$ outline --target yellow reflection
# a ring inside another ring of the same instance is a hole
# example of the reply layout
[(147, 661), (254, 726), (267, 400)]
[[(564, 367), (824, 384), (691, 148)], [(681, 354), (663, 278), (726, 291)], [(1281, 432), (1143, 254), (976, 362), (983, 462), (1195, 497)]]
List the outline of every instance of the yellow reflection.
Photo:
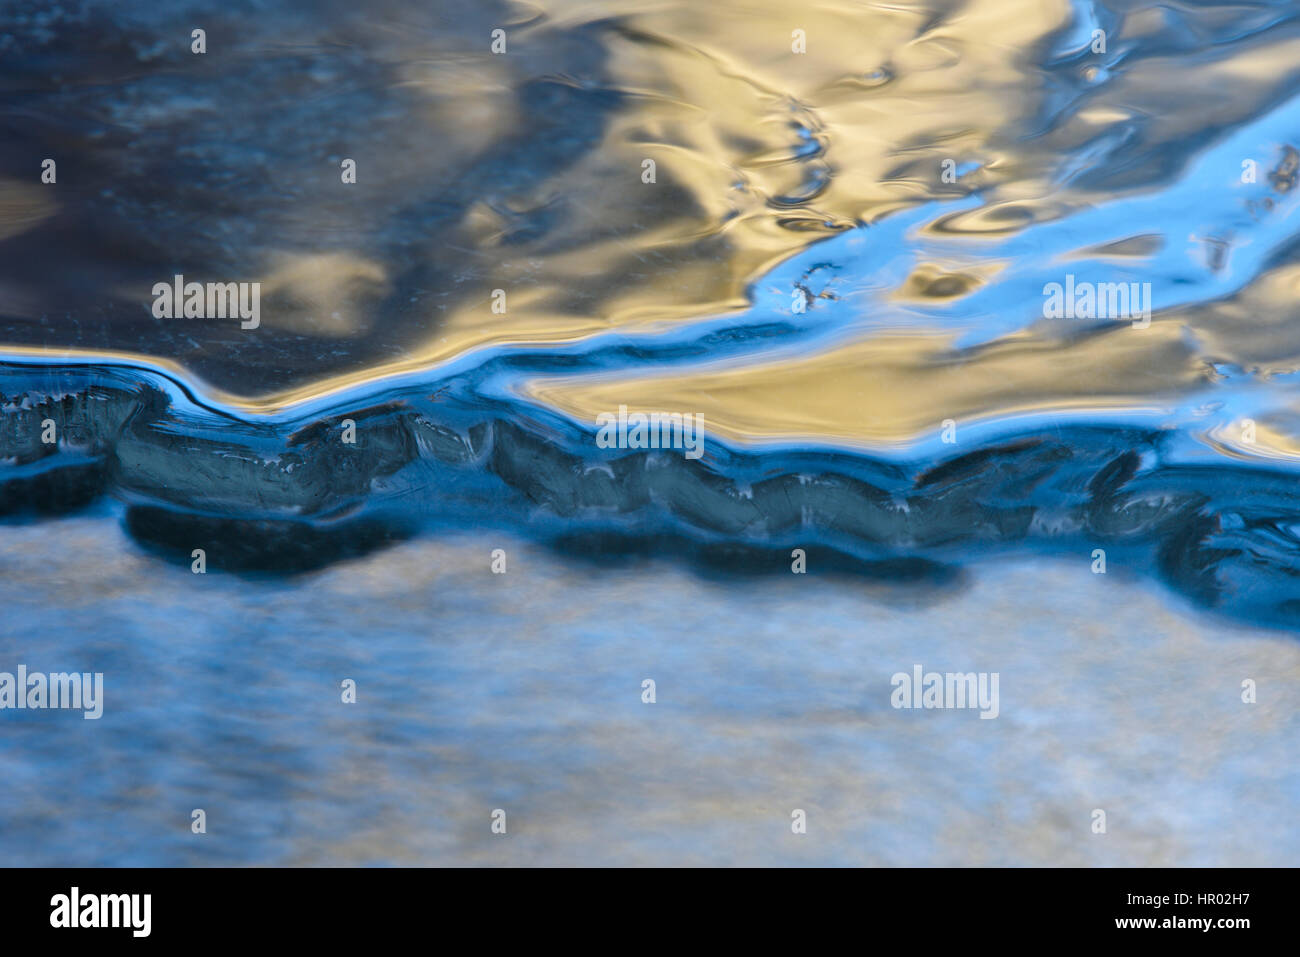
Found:
[(968, 352), (954, 351), (951, 338), (938, 333), (885, 335), (843, 346), (827, 353), (775, 363), (654, 378), (587, 380), (566, 377), (534, 380), (526, 393), (581, 421), (594, 422), (597, 414), (626, 405), (631, 409), (702, 413), (710, 431), (740, 443), (807, 439), (870, 447), (904, 446), (939, 429), (944, 418), (966, 423), (991, 415), (1091, 409), (1149, 409), (1207, 383), (1208, 371), (1189, 351), (1176, 322), (1154, 322), (1144, 331), (1125, 325), (1068, 341), (1021, 333)]

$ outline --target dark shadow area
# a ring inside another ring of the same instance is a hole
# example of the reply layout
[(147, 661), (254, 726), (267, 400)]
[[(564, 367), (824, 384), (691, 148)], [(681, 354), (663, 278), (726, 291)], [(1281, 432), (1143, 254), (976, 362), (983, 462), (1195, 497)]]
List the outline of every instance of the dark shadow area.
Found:
[(174, 564), (193, 566), (195, 549), (203, 549), (207, 570), (286, 576), (318, 570), (342, 560), (358, 557), (410, 538), (411, 528), (372, 519), (359, 519), (328, 527), (293, 521), (251, 520), (190, 514), (151, 506), (135, 506), (126, 510), (125, 529), (144, 548)]
[(796, 574), (847, 580), (856, 579), (926, 588), (943, 588), (958, 585), (963, 571), (955, 565), (914, 556), (867, 560), (824, 544), (792, 545), (769, 545), (742, 543), (704, 543), (676, 535), (641, 535), (610, 529), (579, 532), (560, 536), (549, 543), (554, 550), (571, 560), (606, 567), (630, 568), (656, 558), (689, 565), (695, 573), (715, 581), (739, 578), (782, 578)]
[(73, 513), (88, 507), (105, 492), (108, 486), (108, 471), (102, 460), (78, 465), (69, 465), (51, 469), (29, 477), (15, 478), (0, 482), (0, 518), (7, 520), (31, 520)]

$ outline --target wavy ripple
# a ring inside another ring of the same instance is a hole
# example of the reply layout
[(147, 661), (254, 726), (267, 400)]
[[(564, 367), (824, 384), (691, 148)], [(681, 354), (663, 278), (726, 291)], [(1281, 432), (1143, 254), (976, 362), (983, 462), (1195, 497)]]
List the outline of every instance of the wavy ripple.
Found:
[[(1105, 547), (1113, 567), (1149, 569), (1190, 599), (1235, 616), (1295, 627), (1299, 515), (1292, 491), (1300, 455), (1297, 202), (1300, 24), (1293, 3), (1117, 5), (1009, 0), (791, 10), (784, 4), (469, 3), (352, 5), (246, 1), (203, 16), (212, 50), (194, 57), (187, 40), (200, 5), (181, 2), (143, 18), (130, 3), (12, 4), (0, 16), (0, 123), (0, 510), (19, 521), (113, 499), (138, 542), (178, 561), (204, 541), (214, 565), (241, 572), (307, 570), (405, 536), (465, 525), (522, 528), (575, 555), (665, 551), (753, 574), (787, 566), (791, 548), (814, 549), (816, 563), (860, 574), (946, 576), (971, 557), (1033, 547), (1081, 555)], [(594, 419), (617, 406), (704, 414), (710, 438), (704, 459), (597, 449)], [(152, 317), (151, 284), (173, 276), (263, 283), (263, 326)], [(1045, 318), (1044, 289), (1069, 277), (1085, 282), (1149, 287), (1150, 323)], [(45, 156), (60, 158), (57, 185), (37, 181)], [(509, 54), (492, 56), (486, 38), (502, 26)], [(358, 183), (340, 183), (341, 158), (357, 159)], [(344, 418), (358, 425), (355, 446), (337, 440)], [(57, 423), (58, 443), (40, 441), (46, 419)]]

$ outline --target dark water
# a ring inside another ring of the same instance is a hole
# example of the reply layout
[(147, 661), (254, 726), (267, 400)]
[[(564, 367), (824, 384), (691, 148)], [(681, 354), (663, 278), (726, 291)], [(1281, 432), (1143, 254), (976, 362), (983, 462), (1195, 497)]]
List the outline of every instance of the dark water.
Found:
[[(1300, 174), (1300, 13), (1293, 4), (973, 2), (917, 4), (435, 3), (8, 3), (0, 14), (0, 561), (6, 575), (3, 659), (105, 672), (110, 704), (101, 724), (11, 713), (0, 747), (15, 781), (0, 847), (37, 862), (906, 862), (1261, 863), (1298, 846), (1294, 827), (1259, 851), (1250, 820), (1292, 811), (1300, 573), (1296, 176)], [(921, 744), (887, 707), (889, 674), (923, 660), (1014, 674), (1002, 722), (945, 723)], [(257, 328), (230, 318), (157, 318), (153, 288), (180, 273), (187, 281), (261, 283)], [(620, 408), (704, 416), (704, 451), (599, 447), (597, 418)], [(805, 846), (766, 845), (740, 808), (770, 802), (778, 835), (798, 802), (819, 802), (842, 828)], [(1048, 309), (1050, 285), (1133, 290), (1134, 315)], [(659, 733), (647, 726), (638, 686), (654, 667), (692, 690)], [(1109, 800), (1131, 810), (1118, 849), (1087, 845), (1087, 812)], [(487, 849), (486, 813), (512, 801), (536, 843)], [(218, 805), (226, 833), (196, 846), (189, 811)], [(349, 674), (362, 687), (358, 719), (336, 699)], [(1237, 700), (1243, 678), (1269, 685), (1255, 712)], [(1074, 733), (1098, 736), (1071, 759), (1052, 747)], [(970, 787), (948, 789), (935, 767), (963, 768)], [(1204, 767), (1165, 764), (1167, 753), (1206, 754)], [(87, 789), (73, 771), (84, 760), (102, 776)], [(1181, 796), (1145, 785), (1156, 766)], [(803, 778), (773, 767), (801, 752)], [(790, 575), (799, 548), (809, 576)]]

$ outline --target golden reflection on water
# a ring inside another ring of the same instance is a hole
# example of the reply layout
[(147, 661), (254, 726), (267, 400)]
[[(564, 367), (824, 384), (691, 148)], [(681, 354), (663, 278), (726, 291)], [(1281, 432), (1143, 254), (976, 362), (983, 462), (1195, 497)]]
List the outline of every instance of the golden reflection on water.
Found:
[[(12, 355), (138, 357), (203, 382), (209, 396), (251, 413), (268, 413), (398, 373), (430, 368), (491, 344), (568, 344), (599, 333), (656, 331), (749, 309), (757, 281), (812, 244), (850, 230), (864, 232), (927, 203), (935, 209), (914, 232), (915, 262), (878, 300), (912, 318), (880, 326), (870, 303), (831, 314), (843, 334), (792, 357), (753, 352), (689, 371), (635, 369), (530, 383), (530, 396), (586, 421), (618, 405), (703, 412), (713, 430), (740, 440), (803, 436), (892, 446), (931, 432), (943, 418), (972, 419), (1039, 410), (1161, 408), (1217, 380), (1214, 363), (1235, 363), (1250, 374), (1283, 375), (1300, 363), (1300, 334), (1290, 320), (1298, 267), (1274, 263), (1234, 294), (1162, 311), (1140, 335), (1126, 327), (1062, 331), (1025, 310), (972, 345), (957, 340), (980, 317), (946, 312), (1014, 273), (1018, 261), (995, 243), (1166, 187), (1197, 150), (1174, 146), (1241, 124), (1263, 111), (1296, 81), (1300, 41), (1294, 30), (1263, 31), (1272, 10), (1157, 7), (1124, 10), (1105, 23), (1112, 57), (1086, 57), (1087, 25), (1067, 0), (822, 4), (794, 9), (783, 0), (695, 3), (556, 0), (440, 20), (433, 32), (385, 1), (372, 17), (305, 29), (295, 48), (317, 55), (321, 97), (348, 85), (347, 69), (328, 58), (341, 36), (377, 67), (401, 114), (384, 113), (353, 142), (327, 142), (320, 151), (360, 155), (357, 191), (339, 185), (336, 164), (312, 162), (273, 193), (225, 195), (231, 210), (258, 226), (244, 245), (193, 231), (174, 242), (241, 278), (263, 282), (262, 328), (250, 336), (208, 326), (161, 338), (140, 317), (149, 283), (109, 282), (107, 294), (137, 310), (98, 348), (42, 324), (62, 280), (0, 275), (0, 308), (25, 321), (5, 349)], [(1162, 251), (1202, 241), (1232, 245), (1232, 236), (1201, 236), (1120, 215), (1115, 228), (1080, 229), (1055, 259), (1146, 263)], [(59, 193), (0, 180), (0, 241), (32, 233), (57, 211)], [(108, 101), (114, 121), (136, 131), (183, 130), (196, 105), (186, 100), (139, 105), (127, 97)], [(254, 38), (238, 51), (250, 60), (284, 52), (282, 42)], [(486, 27), (508, 26), (510, 55), (486, 53)], [(1098, 146), (1118, 136), (1128, 143), (1122, 162), (1095, 163)], [(160, 193), (185, 211), (202, 204), (195, 196), (163, 185)], [(955, 182), (940, 172), (952, 157), (963, 165)], [(492, 310), (495, 289), (508, 295), (505, 313)], [(655, 162), (655, 182), (643, 182), (646, 160)], [(537, 124), (563, 107), (559, 126)]]
[[(229, 341), (201, 342), (190, 355), (160, 354), (199, 373), (248, 409), (271, 409), (389, 372), (431, 365), (489, 343), (562, 341), (646, 322), (679, 321), (744, 308), (748, 283), (813, 241), (934, 197), (956, 196), (1018, 173), (992, 141), (1032, 108), (1034, 77), (1025, 69), (1030, 50), (1069, 20), (1065, 2), (985, 0), (969, 4), (891, 5), (825, 4), (792, 12), (785, 3), (552, 3), (520, 9), (509, 36), (514, 56), (484, 56), (478, 37), (443, 35), (433, 44), (420, 34), (376, 27), (362, 34), (375, 58), (392, 66), (397, 87), (423, 95), (428, 108), (407, 118), (403, 141), (371, 145), (359, 182), (377, 202), (358, 206), (328, 170), (312, 173), (289, 204), (233, 193), (223, 198), (267, 226), (240, 256), (264, 286), (263, 331), (268, 347), (287, 337), (313, 336), (325, 350), (351, 353), (350, 368), (322, 374), (268, 365), (253, 381), (220, 368)], [(454, 192), (479, 153), (509, 135), (523, 107), (512, 93), (531, 75), (583, 85), (556, 33), (596, 30), (607, 87), (622, 97), (600, 128), (600, 139), (543, 178), (477, 180), (463, 210), (436, 249), (442, 287), (401, 318), (380, 314), (398, 271), (364, 246), (402, 190), (434, 180)], [(958, 189), (938, 181), (940, 156), (974, 157), (983, 167)], [(160, 103), (150, 111), (121, 117), (144, 127), (180, 121)], [(526, 226), (553, 207), (557, 221), (531, 241)], [(26, 305), (16, 293), (3, 305), (28, 317), (55, 304)], [(146, 287), (113, 288), (122, 301), (148, 301)], [(491, 312), (491, 291), (508, 290), (508, 313)], [(241, 361), (258, 363), (257, 344), (239, 341)], [(805, 31), (808, 53), (792, 52), (792, 31)], [(645, 159), (657, 163), (655, 184), (640, 180)], [(19, 217), (5, 217), (9, 231), (25, 228)], [(343, 240), (351, 231), (362, 241), (350, 251)]]
[[(626, 18), (604, 39), (614, 83), (628, 98), (612, 118), (598, 147), (516, 205), (535, 208), (560, 195), (573, 211), (560, 233), (533, 245), (499, 246), (506, 224), (487, 198), (474, 204), (466, 217), (481, 249), (489, 250), (493, 283), (512, 292), (507, 315), (493, 315), (486, 284), (477, 298), (446, 314), (435, 341), (424, 344), (416, 361), (431, 364), (488, 343), (563, 341), (601, 331), (711, 315), (746, 306), (745, 288), (779, 261), (820, 238), (936, 197), (962, 195), (976, 180), (956, 191), (939, 180), (942, 156), (982, 156), (988, 168), (977, 182), (996, 182), (999, 156), (989, 142), (1029, 107), (1029, 76), (1009, 50), (1031, 48), (1068, 19), (1066, 4), (997, 0), (963, 6), (959, 15), (926, 30), (936, 13), (923, 7), (829, 5), (793, 12), (784, 4), (614, 5)], [(562, 2), (550, 9), (558, 24), (572, 24), (592, 5)], [(791, 53), (791, 30), (805, 30), (810, 52)], [(640, 181), (645, 159), (656, 163), (656, 184)]]
[(530, 384), (530, 395), (587, 422), (623, 403), (631, 409), (696, 411), (704, 415), (709, 431), (742, 442), (803, 438), (875, 446), (900, 446), (919, 436), (939, 431), (942, 417), (968, 422), (989, 416), (1087, 409), (1150, 410), (1206, 383), (1208, 370), (1188, 350), (1175, 323), (1160, 323), (1138, 335), (1126, 327), (1060, 342), (1018, 333), (967, 354), (953, 349), (950, 338), (941, 335), (885, 334), (819, 354), (778, 363), (672, 377), (590, 382), (574, 378), (538, 380)]

